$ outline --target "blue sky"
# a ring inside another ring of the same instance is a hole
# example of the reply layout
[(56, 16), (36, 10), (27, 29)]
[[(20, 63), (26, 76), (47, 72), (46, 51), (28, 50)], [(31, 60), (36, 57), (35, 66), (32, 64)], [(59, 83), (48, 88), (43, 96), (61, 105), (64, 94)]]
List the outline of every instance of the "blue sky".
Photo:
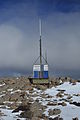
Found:
[(8, 70), (27, 71), (32, 70), (32, 66), (35, 60), (39, 55), (39, 18), (41, 18), (42, 22), (42, 37), (43, 55), (45, 55), (45, 51), (47, 50), (48, 56), (48, 61), (51, 66), (52, 71), (53, 70), (55, 69), (60, 70), (80, 70), (80, 52), (79, 54), (80, 48), (80, 0), (0, 0), (0, 70), (4, 70), (2, 69)]
[(80, 9), (80, 0), (0, 0), (0, 9), (7, 9), (5, 10), (12, 8), (10, 7), (16, 6), (17, 8), (17, 5), (22, 4), (31, 5), (29, 6), (31, 10), (31, 8), (37, 9), (36, 10), (38, 16), (42, 16), (47, 15), (54, 12), (61, 12), (65, 13), (72, 12), (77, 12), (78, 11), (79, 13)]

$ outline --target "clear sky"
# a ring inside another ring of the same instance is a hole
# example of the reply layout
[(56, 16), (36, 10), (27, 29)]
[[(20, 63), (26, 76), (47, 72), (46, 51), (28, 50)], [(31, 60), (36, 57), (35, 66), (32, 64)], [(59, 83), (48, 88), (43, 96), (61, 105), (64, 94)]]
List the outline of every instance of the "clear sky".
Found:
[(31, 71), (33, 63), (39, 55), (39, 18), (41, 18), (42, 22), (42, 37), (43, 55), (45, 55), (45, 51), (47, 50), (48, 58), (48, 62), (50, 65), (52, 70), (56, 69), (59, 70), (80, 70), (80, 0), (0, 0), (0, 71), (2, 70), (27, 71)]

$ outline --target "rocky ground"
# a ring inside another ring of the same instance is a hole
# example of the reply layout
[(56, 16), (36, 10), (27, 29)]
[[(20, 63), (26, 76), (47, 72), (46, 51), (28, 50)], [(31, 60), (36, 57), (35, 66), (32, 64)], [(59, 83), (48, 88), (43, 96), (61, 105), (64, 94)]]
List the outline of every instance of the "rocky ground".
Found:
[(79, 114), (80, 108), (80, 81), (71, 79), (72, 78), (67, 77), (55, 78), (51, 78), (50, 80), (50, 84), (49, 88), (45, 85), (32, 85), (27, 78), (28, 77), (15, 77), (11, 78), (0, 78), (0, 120), (72, 120), (79, 120), (80, 118), (80, 112)]

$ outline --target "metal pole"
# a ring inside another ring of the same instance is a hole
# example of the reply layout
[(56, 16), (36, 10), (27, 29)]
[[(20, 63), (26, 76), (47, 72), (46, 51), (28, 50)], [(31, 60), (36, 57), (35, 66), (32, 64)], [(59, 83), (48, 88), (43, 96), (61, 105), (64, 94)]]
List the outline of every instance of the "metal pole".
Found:
[(47, 65), (47, 51), (45, 51), (45, 61)]
[(42, 52), (41, 41), (41, 36), (40, 38), (40, 65), (42, 65)]
[(42, 51), (41, 38), (41, 20), (39, 20), (39, 24), (40, 32), (40, 65), (42, 65)]
[(39, 24), (40, 34), (40, 70), (41, 68), (40, 72), (40, 76), (38, 77), (42, 78), (42, 50), (41, 37), (41, 20), (39, 20)]

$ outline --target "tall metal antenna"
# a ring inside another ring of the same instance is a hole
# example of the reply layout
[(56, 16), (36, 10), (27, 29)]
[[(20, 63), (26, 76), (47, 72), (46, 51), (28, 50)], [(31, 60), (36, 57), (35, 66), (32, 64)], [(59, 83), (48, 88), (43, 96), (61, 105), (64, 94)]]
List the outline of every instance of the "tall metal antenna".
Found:
[(47, 49), (45, 52), (45, 61), (47, 65)]
[(39, 19), (39, 27), (40, 37), (42, 32), (41, 29), (41, 19)]
[(41, 38), (41, 19), (39, 19), (39, 28), (40, 32), (39, 30), (40, 34), (40, 65), (42, 65), (42, 51)]

